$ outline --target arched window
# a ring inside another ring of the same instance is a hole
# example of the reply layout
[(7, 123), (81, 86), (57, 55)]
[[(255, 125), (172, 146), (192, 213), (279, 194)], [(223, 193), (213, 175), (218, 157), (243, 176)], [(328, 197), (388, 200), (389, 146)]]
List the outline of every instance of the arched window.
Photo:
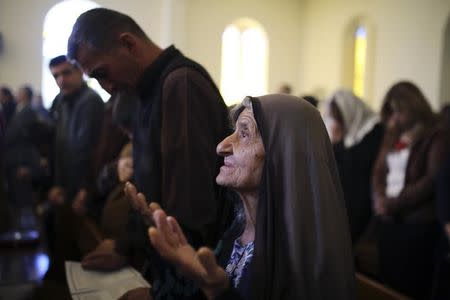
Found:
[(450, 104), (450, 84), (449, 86), (450, 78), (450, 15), (449, 17), (446, 26), (443, 31), (443, 43), (442, 52), (441, 75), (440, 88), (439, 101), (441, 106)]
[(353, 84), (352, 88), (354, 93), (361, 98), (365, 98), (365, 80), (366, 70), (367, 48), (367, 34), (365, 26), (360, 26), (355, 30), (354, 37), (354, 53), (353, 80)]
[(222, 39), (221, 83), (220, 81), (221, 92), (227, 105), (232, 105), (237, 103), (243, 99), (246, 95), (255, 96), (267, 93), (268, 67), (268, 41), (266, 33), (260, 24), (255, 21), (248, 19), (241, 19), (224, 28)]
[[(42, 95), (45, 107), (49, 107), (55, 96), (59, 93), (59, 89), (49, 70), (48, 64), (51, 59), (59, 55), (67, 53), (67, 42), (75, 22), (79, 15), (88, 10), (99, 7), (97, 3), (87, 0), (65, 0), (53, 6), (48, 12), (44, 20), (43, 33), (43, 49), (42, 72)], [(105, 102), (109, 98), (109, 94), (101, 88), (97, 81), (93, 79), (87, 79), (88, 85), (99, 93)]]
[(344, 56), (343, 65), (343, 69), (342, 86), (351, 90), (370, 105), (375, 106), (372, 97), (372, 80), (373, 48), (374, 30), (371, 22), (365, 18), (358, 17), (354, 19), (348, 26), (346, 30), (344, 46), (343, 52)]

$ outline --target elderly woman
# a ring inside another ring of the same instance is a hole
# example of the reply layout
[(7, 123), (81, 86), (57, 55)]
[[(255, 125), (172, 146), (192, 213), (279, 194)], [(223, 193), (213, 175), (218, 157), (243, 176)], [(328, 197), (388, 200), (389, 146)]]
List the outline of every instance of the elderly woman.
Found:
[(381, 145), (384, 129), (379, 117), (373, 110), (351, 91), (343, 89), (337, 91), (326, 101), (325, 113), (324, 120), (331, 139), (341, 181), (349, 219), (350, 229), (352, 240), (355, 245), (366, 228), (372, 215), (371, 204), (371, 191), (370, 186), (372, 169)]
[(330, 141), (319, 113), (313, 106), (296, 97), (285, 95), (269, 95), (256, 98), (247, 97), (234, 111), (235, 132), (223, 140), (217, 147), (218, 154), (224, 157), (224, 163), (216, 180), (219, 184), (234, 190), (238, 196), (241, 209), (231, 227), (219, 243), (214, 253), (206, 247), (196, 250), (189, 245), (175, 218), (168, 216), (154, 204), (150, 204), (155, 225), (148, 230), (153, 245), (163, 258), (175, 265), (184, 276), (194, 280), (208, 299), (354, 299), (354, 277), (350, 241), (344, 203)]

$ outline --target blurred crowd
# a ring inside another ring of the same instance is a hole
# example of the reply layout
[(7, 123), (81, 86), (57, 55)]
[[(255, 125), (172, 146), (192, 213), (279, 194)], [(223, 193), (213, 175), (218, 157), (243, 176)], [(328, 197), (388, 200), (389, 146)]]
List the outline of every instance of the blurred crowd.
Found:
[[(332, 145), (344, 196), (352, 242), (354, 259), (357, 270), (414, 299), (442, 299), (442, 295), (449, 295), (450, 265), (450, 120), (450, 107), (446, 106), (436, 114), (418, 86), (408, 80), (392, 84), (383, 98), (380, 112), (376, 112), (362, 99), (349, 90), (339, 89), (326, 99), (319, 100), (312, 96), (303, 96), (311, 105), (319, 107)], [(45, 277), (52, 281), (64, 276), (64, 260), (78, 260), (98, 247), (103, 239), (114, 239), (125, 234), (130, 204), (124, 193), (125, 183), (133, 178), (133, 132), (137, 100), (127, 93), (117, 93), (106, 104), (85, 82), (80, 68), (62, 55), (51, 59), (49, 67), (60, 90), (49, 109), (44, 108), (41, 96), (26, 84), (15, 91), (3, 85), (0, 91), (0, 155), (1, 231), (15, 230), (20, 231), (42, 226), (42, 237), (46, 242), (52, 265)], [(132, 264), (139, 266), (143, 264), (142, 257), (134, 256)], [(288, 94), (293, 91), (286, 84), (278, 92)]]

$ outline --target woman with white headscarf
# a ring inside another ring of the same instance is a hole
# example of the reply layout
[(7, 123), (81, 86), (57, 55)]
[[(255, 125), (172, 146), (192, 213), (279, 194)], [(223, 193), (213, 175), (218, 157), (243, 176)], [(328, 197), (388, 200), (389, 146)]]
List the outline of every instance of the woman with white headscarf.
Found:
[(216, 248), (215, 254), (208, 248), (193, 249), (187, 242), (176, 220), (167, 216), (162, 209), (153, 209), (154, 227), (149, 228), (149, 235), (153, 245), (163, 258), (175, 265), (183, 275), (194, 280), (208, 299), (333, 299), (350, 300), (355, 299), (354, 278), (350, 239), (344, 202), (332, 149), (325, 127), (318, 111), (304, 100), (289, 95), (269, 95), (256, 98), (247, 97), (234, 111), (235, 132), (223, 140), (217, 147), (217, 153), (225, 159), (216, 181), (236, 192), (242, 210)]
[(371, 190), (370, 186), (372, 170), (374, 164), (383, 138), (383, 126), (378, 115), (374, 112), (358, 97), (348, 90), (337, 90), (329, 99), (326, 103), (325, 114), (325, 121), (332, 143), (347, 206), (351, 233), (353, 243), (356, 243), (367, 226), (372, 215), (371, 206)]

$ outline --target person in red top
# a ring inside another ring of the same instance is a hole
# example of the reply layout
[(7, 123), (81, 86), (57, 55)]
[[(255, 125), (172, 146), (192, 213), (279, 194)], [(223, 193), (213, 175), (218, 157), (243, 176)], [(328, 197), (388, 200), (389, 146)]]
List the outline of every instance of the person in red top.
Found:
[(409, 82), (399, 82), (392, 87), (385, 96), (381, 114), (387, 128), (382, 146), (375, 165), (372, 180), (374, 213), (378, 216), (380, 227), (380, 233), (377, 244), (379, 256), (381, 279), (390, 286), (415, 299), (423, 299), (429, 297), (431, 290), (431, 284), (433, 260), (437, 235), (437, 227), (436, 212), (434, 204), (435, 198), (435, 180), (440, 166), (445, 158), (449, 144), (446, 131), (437, 125), (436, 118), (423, 94), (418, 87)]

